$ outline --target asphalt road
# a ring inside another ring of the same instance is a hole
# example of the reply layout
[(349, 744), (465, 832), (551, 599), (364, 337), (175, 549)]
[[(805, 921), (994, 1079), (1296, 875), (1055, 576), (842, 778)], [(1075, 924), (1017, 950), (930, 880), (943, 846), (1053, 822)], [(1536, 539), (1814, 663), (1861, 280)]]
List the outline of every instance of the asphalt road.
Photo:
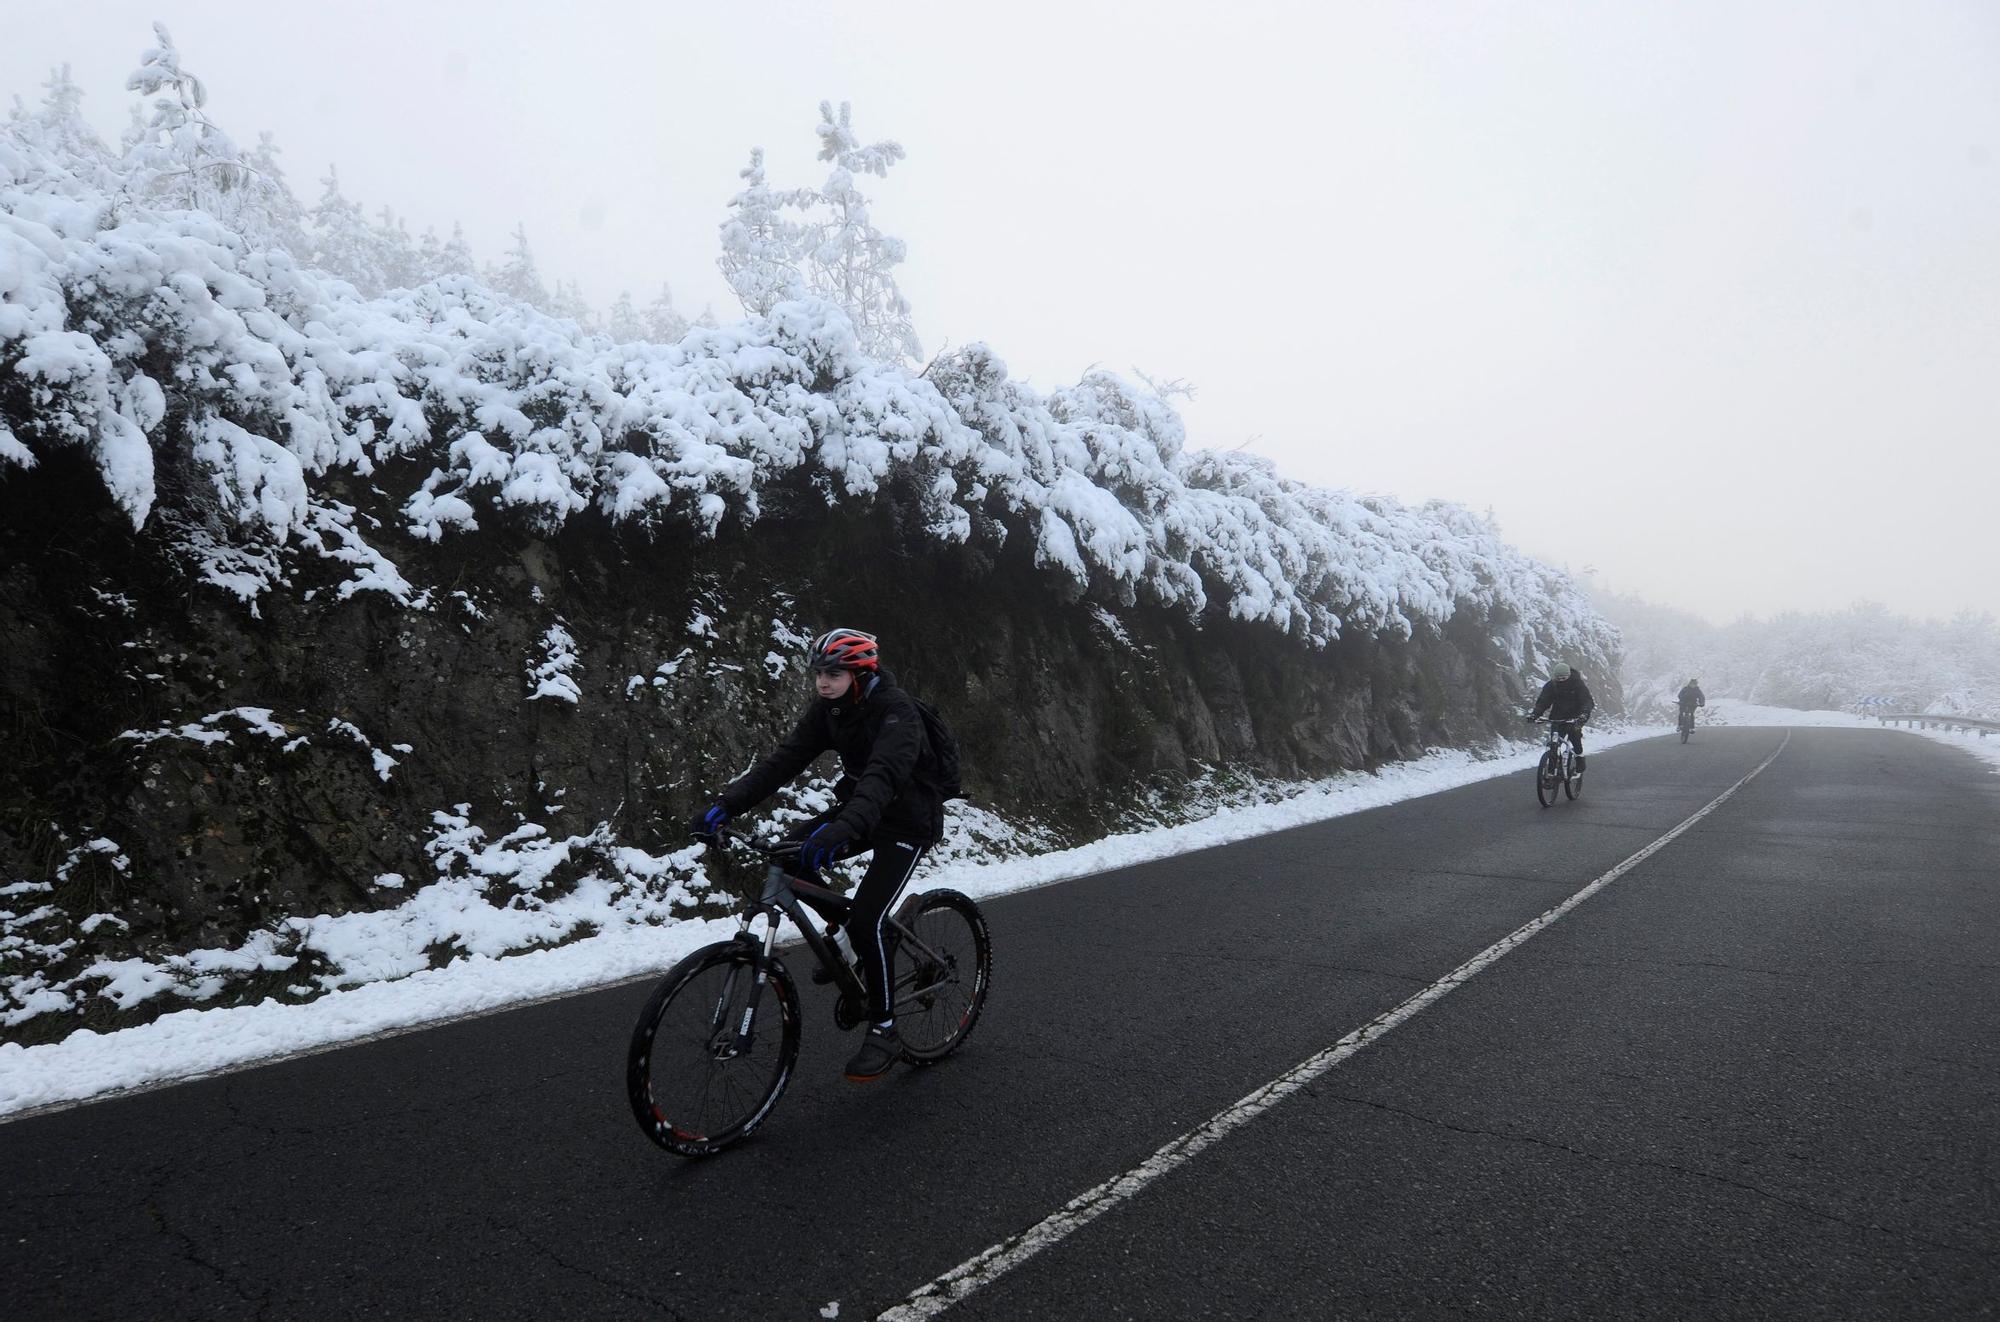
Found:
[[(977, 1035), (946, 1065), (857, 1086), (839, 1078), (852, 1039), (833, 1030), (829, 993), (805, 984), (805, 1047), (790, 1092), (755, 1140), (695, 1164), (659, 1152), (633, 1125), (622, 1094), (624, 1041), (647, 988), (625, 987), (0, 1126), (0, 1313), (11, 1319), (235, 1317), (755, 1318), (871, 1317), (986, 1247), (1016, 1234), (1436, 979), (1671, 829), (1772, 754), (1784, 731), (1716, 729), (1594, 754), (1585, 798), (1541, 811), (1525, 773), (1252, 841), (986, 902), (995, 941), (995, 988)], [(1715, 1316), (2000, 1317), (2000, 779), (1959, 752), (1898, 732), (1803, 729), (1761, 776), (1671, 844), (1443, 1000), (1105, 1216), (971, 1295), (946, 1317)]]

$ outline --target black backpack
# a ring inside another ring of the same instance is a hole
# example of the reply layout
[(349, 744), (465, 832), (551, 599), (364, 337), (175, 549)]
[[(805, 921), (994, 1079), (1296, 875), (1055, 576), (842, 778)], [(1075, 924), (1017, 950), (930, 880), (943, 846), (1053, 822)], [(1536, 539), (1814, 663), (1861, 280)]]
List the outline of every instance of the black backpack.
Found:
[(922, 718), (926, 736), (936, 761), (941, 796), (944, 801), (964, 798), (961, 782), (961, 759), (958, 741), (935, 708), (927, 702), (913, 698)]

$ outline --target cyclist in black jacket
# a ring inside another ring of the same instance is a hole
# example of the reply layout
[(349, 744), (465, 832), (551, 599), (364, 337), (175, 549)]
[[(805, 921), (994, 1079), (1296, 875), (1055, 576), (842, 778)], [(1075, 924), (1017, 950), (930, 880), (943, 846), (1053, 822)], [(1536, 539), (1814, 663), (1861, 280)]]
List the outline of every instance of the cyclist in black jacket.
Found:
[(813, 641), (808, 654), (817, 693), (778, 747), (723, 790), (695, 823), (697, 833), (713, 834), (732, 816), (754, 807), (828, 751), (838, 752), (844, 773), (835, 788), (835, 805), (801, 827), (800, 866), (806, 878), (843, 856), (872, 851), (873, 855), (853, 898), (845, 929), (860, 964), (870, 1026), (859, 1052), (847, 1064), (845, 1077), (858, 1082), (883, 1077), (899, 1057), (901, 1046), (894, 1024), (882, 924), (924, 854), (942, 835), (943, 801), (936, 760), (915, 702), (881, 667), (876, 637), (850, 629), (833, 629)]
[(1581, 727), (1594, 710), (1594, 699), (1579, 673), (1566, 663), (1558, 662), (1551, 669), (1551, 678), (1543, 685), (1529, 719), (1539, 718), (1546, 710), (1552, 721), (1575, 720), (1568, 728), (1568, 734), (1576, 754), (1575, 770), (1582, 772), (1585, 768)]

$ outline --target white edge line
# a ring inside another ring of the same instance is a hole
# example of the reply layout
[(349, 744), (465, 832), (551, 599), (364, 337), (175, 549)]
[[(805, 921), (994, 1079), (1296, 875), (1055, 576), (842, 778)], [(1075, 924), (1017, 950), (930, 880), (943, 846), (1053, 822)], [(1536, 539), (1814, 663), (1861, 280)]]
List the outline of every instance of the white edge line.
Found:
[(903, 1302), (878, 1315), (878, 1322), (912, 1322), (935, 1317), (994, 1279), (1076, 1232), (1432, 1005), (1669, 844), (1715, 810), (1776, 760), (1791, 738), (1789, 729), (1776, 751), (1705, 806), (1565, 900), (1477, 954), (1435, 982), (1210, 1118), (1202, 1125), (1168, 1142), (1141, 1164), (1082, 1193), (1041, 1222), (989, 1248), (909, 1295)]

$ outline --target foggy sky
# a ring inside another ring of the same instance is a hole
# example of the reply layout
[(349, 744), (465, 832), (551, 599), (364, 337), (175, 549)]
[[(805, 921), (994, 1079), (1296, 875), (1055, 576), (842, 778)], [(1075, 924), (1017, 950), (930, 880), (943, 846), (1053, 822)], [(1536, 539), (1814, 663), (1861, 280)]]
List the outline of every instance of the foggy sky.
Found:
[(866, 185), (878, 224), (911, 246), (901, 279), (928, 351), (982, 339), (1037, 387), (1066, 383), (1092, 364), (1191, 381), (1200, 393), (1183, 407), (1195, 446), (1247, 447), (1311, 482), (1493, 509), (1510, 540), (1602, 583), (1710, 617), (1843, 607), (1864, 596), (1912, 615), (2000, 608), (2000, 7), (1980, 4), (1369, 5), (1037, 4), (263, 3), (0, 0), (0, 91), (35, 101), (50, 65), (71, 62), (97, 126), (115, 143), (132, 96), (121, 90), (160, 17), (210, 91), (210, 113), (244, 145), (273, 130), (298, 195), (310, 205), (332, 161), (349, 196), (446, 233), (458, 219), (482, 261), (500, 258), (515, 223), (525, 223), (546, 280), (577, 279), (600, 310), (625, 288), (642, 304), (670, 280), (685, 312), (738, 313), (715, 267), (716, 228), (751, 146), (766, 147), (774, 186), (818, 184), (817, 101), (850, 99), (863, 140), (897, 138), (909, 159)]

